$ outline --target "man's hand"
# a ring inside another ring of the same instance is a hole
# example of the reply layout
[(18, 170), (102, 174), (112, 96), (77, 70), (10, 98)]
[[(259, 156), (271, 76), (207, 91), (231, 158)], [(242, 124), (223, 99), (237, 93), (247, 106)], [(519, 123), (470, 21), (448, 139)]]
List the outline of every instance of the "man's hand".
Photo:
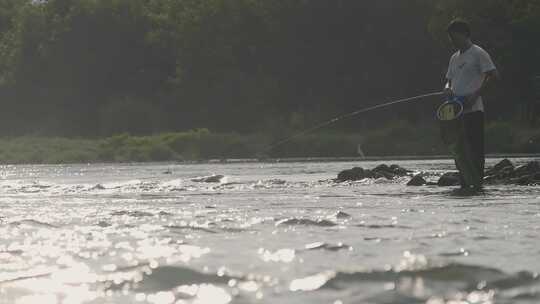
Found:
[(445, 89), (443, 91), (444, 94), (447, 99), (450, 99), (454, 97), (454, 93), (450, 87), (445, 87)]

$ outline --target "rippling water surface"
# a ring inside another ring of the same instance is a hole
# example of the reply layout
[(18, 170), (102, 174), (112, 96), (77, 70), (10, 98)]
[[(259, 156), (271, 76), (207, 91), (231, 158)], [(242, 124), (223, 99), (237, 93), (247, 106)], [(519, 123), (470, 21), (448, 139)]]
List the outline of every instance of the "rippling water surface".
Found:
[[(199, 304), (244, 303), (426, 303), (430, 304), (493, 303), (540, 303), (540, 187), (490, 186), (481, 196), (456, 196), (450, 188), (405, 186), (408, 177), (396, 181), (368, 180), (351, 183), (336, 183), (332, 181), (339, 171), (356, 166), (371, 168), (380, 163), (373, 162), (353, 163), (251, 163), (183, 165), (171, 164), (28, 166), (1, 166), (0, 172), (0, 303), (195, 303)], [(431, 173), (433, 179), (454, 166), (448, 161), (403, 161), (397, 163), (409, 169)], [(205, 182), (200, 177), (223, 175), (219, 182)]]

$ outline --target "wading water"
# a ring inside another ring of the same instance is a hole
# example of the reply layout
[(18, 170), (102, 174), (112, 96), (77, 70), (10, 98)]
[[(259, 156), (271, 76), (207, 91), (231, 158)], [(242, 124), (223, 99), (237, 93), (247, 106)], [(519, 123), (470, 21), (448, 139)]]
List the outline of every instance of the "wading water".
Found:
[[(538, 186), (486, 185), (483, 194), (471, 196), (456, 195), (453, 187), (424, 186), (411, 188), (405, 185), (411, 177), (367, 179), (351, 182), (335, 182), (336, 173), (359, 163), (326, 162), (322, 163), (252, 163), (177, 165), (173, 164), (107, 165), (3, 166), (0, 184), (2, 214), (0, 218), (0, 303), (375, 303), (537, 303), (540, 299), (540, 248), (540, 192)], [(414, 172), (423, 172), (426, 180), (434, 180), (455, 166), (451, 160), (403, 161), (396, 163)], [(362, 167), (373, 168), (382, 162), (361, 162)], [(531, 160), (512, 160), (518, 165)], [(490, 166), (500, 160), (487, 160)]]

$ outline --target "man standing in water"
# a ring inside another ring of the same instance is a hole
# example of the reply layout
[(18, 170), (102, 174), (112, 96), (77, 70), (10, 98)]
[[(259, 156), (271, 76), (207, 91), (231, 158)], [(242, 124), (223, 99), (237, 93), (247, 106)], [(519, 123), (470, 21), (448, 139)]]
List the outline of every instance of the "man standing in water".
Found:
[(463, 102), (464, 109), (463, 116), (466, 145), (469, 147), (471, 161), (478, 172), (479, 179), (475, 181), (473, 185), (469, 185), (465, 181), (462, 169), (456, 161), (456, 165), (460, 173), (460, 180), (462, 188), (468, 188), (472, 186), (476, 189), (481, 189), (484, 173), (485, 156), (484, 153), (484, 109), (482, 95), (488, 83), (499, 77), (497, 70), (488, 53), (480, 47), (472, 43), (470, 26), (467, 22), (459, 20), (454, 20), (449, 25), (447, 29), (449, 37), (457, 52), (452, 55), (446, 76), (447, 81), (445, 89), (445, 93), (449, 99), (456, 98)]

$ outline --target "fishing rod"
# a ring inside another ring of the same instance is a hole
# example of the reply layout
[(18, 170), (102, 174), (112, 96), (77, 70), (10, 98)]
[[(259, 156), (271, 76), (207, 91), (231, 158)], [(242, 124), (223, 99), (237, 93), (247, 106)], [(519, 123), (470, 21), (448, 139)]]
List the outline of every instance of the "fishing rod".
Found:
[(406, 98), (400, 99), (377, 105), (365, 108), (349, 113), (339, 116), (327, 121), (321, 123), (303, 131), (297, 133), (291, 136), (277, 142), (269, 146), (261, 152), (268, 152), (279, 146), (280, 146), (294, 139), (299, 137), (313, 132), (317, 130), (344, 119), (352, 117), (359, 114), (371, 111), (377, 109), (386, 107), (397, 104), (416, 101), (429, 97), (435, 96), (439, 96), (444, 94), (444, 92), (438, 91), (439, 92), (434, 92)]

